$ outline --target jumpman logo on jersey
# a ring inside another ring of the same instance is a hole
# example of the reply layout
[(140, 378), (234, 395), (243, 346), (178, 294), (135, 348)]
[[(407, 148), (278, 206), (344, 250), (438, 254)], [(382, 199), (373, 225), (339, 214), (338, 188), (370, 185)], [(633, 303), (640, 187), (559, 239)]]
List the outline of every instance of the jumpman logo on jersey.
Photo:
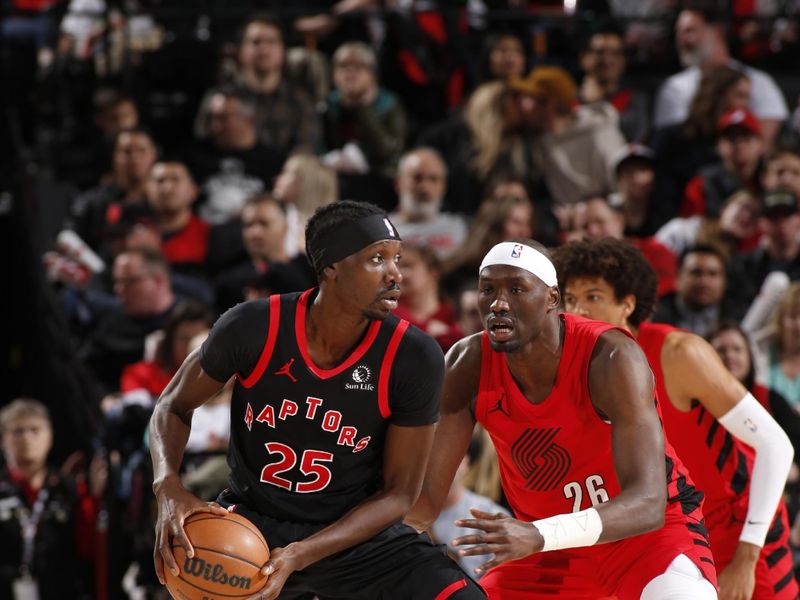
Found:
[(506, 395), (503, 390), (500, 397), (494, 407), (489, 410), (489, 414), (496, 411), (500, 411), (507, 416), (510, 417), (510, 413), (506, 405)]
[(285, 375), (289, 377), (293, 383), (298, 380), (291, 374), (291, 368), (295, 358), (292, 358), (286, 363), (277, 371), (274, 373), (277, 375)]

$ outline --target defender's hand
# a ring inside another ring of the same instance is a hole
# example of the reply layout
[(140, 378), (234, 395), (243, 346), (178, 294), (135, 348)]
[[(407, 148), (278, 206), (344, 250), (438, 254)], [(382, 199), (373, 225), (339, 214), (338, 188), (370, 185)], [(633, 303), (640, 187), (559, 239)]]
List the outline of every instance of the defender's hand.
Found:
[(544, 543), (542, 536), (533, 524), (515, 519), (502, 513), (491, 514), (475, 509), (470, 510), (475, 519), (462, 519), (455, 522), (458, 527), (462, 527), (482, 530), (484, 532), (465, 536), (456, 539), (452, 542), (453, 546), (471, 545), (473, 547), (457, 551), (460, 556), (469, 556), (489, 554), (494, 554), (493, 558), (475, 569), (477, 573), (482, 573), (495, 566), (507, 561), (522, 558), (541, 550)]

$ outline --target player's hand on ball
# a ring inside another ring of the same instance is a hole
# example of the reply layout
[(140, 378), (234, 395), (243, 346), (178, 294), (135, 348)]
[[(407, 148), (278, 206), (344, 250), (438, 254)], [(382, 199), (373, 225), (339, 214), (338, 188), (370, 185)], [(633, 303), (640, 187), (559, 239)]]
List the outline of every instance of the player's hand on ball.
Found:
[(459, 556), (468, 556), (494, 554), (493, 558), (475, 569), (477, 573), (483, 573), (493, 567), (510, 560), (515, 560), (529, 555), (542, 549), (543, 545), (543, 539), (536, 527), (530, 523), (518, 520), (501, 513), (489, 513), (474, 509), (470, 509), (474, 519), (466, 519), (458, 520), (454, 523), (459, 527), (483, 530), (482, 532), (457, 538), (452, 542), (452, 546), (472, 546), (468, 548), (458, 550)]
[(298, 569), (298, 562), (292, 550), (291, 545), (284, 548), (274, 548), (271, 550), (270, 559), (261, 569), (261, 573), (269, 578), (265, 586), (256, 594), (246, 600), (274, 600), (279, 596), (286, 581), (291, 574)]
[(158, 503), (158, 514), (155, 529), (156, 536), (154, 554), (154, 563), (157, 576), (162, 585), (165, 585), (164, 568), (169, 569), (175, 576), (180, 572), (171, 547), (173, 538), (183, 547), (190, 558), (194, 555), (194, 551), (183, 527), (185, 519), (192, 514), (200, 512), (210, 512), (221, 515), (226, 514), (226, 510), (214, 502), (204, 502), (185, 490), (177, 478), (171, 478), (164, 481), (157, 489), (156, 496)]

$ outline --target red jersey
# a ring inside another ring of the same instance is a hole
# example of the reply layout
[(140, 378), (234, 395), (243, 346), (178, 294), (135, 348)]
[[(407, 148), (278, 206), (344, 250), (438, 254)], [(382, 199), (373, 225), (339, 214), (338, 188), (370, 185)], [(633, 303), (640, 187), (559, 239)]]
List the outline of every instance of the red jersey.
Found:
[(669, 399), (664, 378), (661, 361), (662, 348), (668, 334), (679, 330), (671, 325), (643, 323), (639, 327), (638, 341), (646, 355), (656, 378), (657, 394), (663, 400), (661, 409), (664, 427), (671, 443), (688, 468), (694, 482), (705, 495), (705, 514), (710, 514), (720, 503), (729, 503), (741, 496), (746, 496), (749, 488), (749, 477), (754, 456), (753, 450), (735, 438), (698, 402), (694, 402), (690, 412), (679, 411)]
[[(529, 521), (586, 509), (607, 501), (619, 494), (620, 488), (614, 465), (611, 440), (611, 424), (601, 418), (591, 400), (589, 389), (589, 364), (597, 339), (612, 326), (565, 313), (561, 318), (565, 325), (563, 348), (555, 383), (548, 397), (538, 405), (531, 404), (519, 389), (508, 367), (505, 354), (491, 350), (487, 333), (483, 333), (481, 375), (475, 411), (477, 419), (489, 433), (497, 450), (503, 490), (518, 519)], [(660, 530), (605, 544), (533, 555), (550, 562), (560, 553), (605, 566), (594, 573), (606, 592), (614, 592), (619, 597), (636, 597), (651, 578), (662, 573), (680, 552), (693, 559), (709, 581), (715, 583), (715, 571), (700, 510), (702, 495), (694, 487), (685, 469), (669, 444), (665, 442), (667, 501), (664, 527)], [(636, 582), (620, 583), (628, 577)], [(512, 597), (500, 593), (497, 597)]]
[[(705, 493), (704, 512), (717, 568), (721, 571), (730, 564), (739, 542), (739, 537), (746, 517), (749, 500), (749, 483), (754, 457), (754, 450), (735, 438), (698, 402), (694, 402), (690, 412), (679, 411), (668, 398), (661, 362), (662, 347), (668, 334), (679, 329), (663, 324), (641, 323), (639, 330), (638, 342), (644, 350), (656, 378), (657, 394), (662, 400), (662, 422), (675, 449), (684, 460), (698, 488)], [(781, 500), (755, 567), (756, 585), (753, 598), (760, 600), (794, 600), (798, 594), (798, 586), (793, 575), (792, 553), (788, 541), (790, 527), (785, 505)]]

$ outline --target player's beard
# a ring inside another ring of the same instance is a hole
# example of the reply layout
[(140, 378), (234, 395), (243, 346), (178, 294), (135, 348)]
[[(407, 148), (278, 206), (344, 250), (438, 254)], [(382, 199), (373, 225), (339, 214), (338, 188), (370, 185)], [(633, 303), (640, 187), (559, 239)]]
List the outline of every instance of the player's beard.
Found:
[(381, 301), (382, 296), (391, 291), (400, 291), (400, 286), (396, 284), (389, 288), (381, 291), (381, 293), (362, 311), (362, 315), (370, 321), (381, 321), (387, 318), (391, 312), (384, 307)]
[(490, 336), (489, 340), (490, 346), (494, 352), (498, 352), (505, 353), (509, 353), (517, 351), (523, 344), (517, 339), (511, 340), (507, 342), (499, 343), (493, 342)]

